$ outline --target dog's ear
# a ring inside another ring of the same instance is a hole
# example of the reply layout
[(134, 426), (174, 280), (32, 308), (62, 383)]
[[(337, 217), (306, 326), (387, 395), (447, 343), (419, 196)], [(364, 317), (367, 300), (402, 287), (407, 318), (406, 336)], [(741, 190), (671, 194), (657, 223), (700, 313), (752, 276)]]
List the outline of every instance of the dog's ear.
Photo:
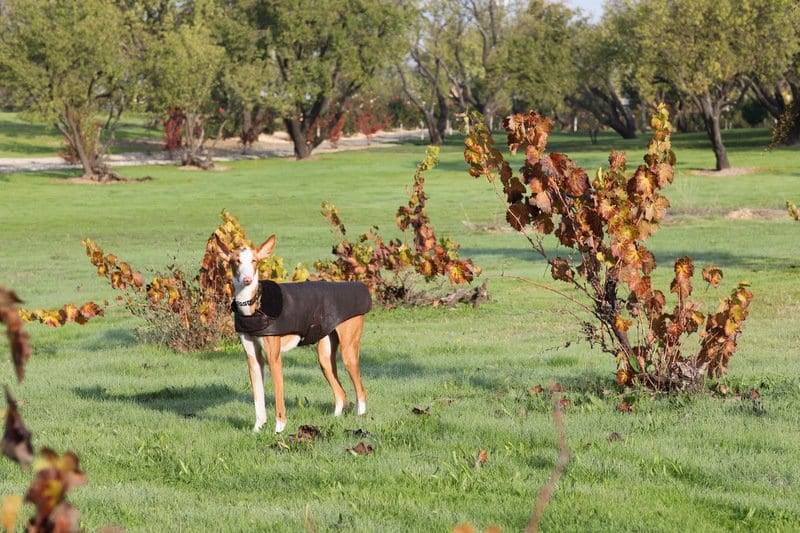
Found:
[(273, 234), (264, 241), (259, 247), (256, 254), (256, 259), (260, 260), (264, 259), (272, 254), (274, 250), (277, 240), (275, 235)]
[(225, 244), (219, 237), (215, 232), (214, 237), (214, 241), (218, 249), (218, 253), (219, 257), (226, 261), (230, 261), (230, 250)]

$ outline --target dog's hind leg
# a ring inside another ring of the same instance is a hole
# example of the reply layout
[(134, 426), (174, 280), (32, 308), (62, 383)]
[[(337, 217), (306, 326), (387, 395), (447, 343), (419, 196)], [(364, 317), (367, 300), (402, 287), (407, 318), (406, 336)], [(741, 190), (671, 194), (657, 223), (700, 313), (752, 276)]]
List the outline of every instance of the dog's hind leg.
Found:
[(335, 332), (319, 341), (317, 348), (319, 364), (325, 378), (333, 390), (335, 405), (334, 416), (341, 416), (345, 404), (346, 396), (345, 392), (338, 378), (336, 363), (336, 353), (338, 346), (338, 339)]
[(264, 361), (253, 338), (247, 335), (241, 334), (240, 339), (247, 355), (248, 372), (252, 390), (256, 419), (253, 429), (254, 432), (259, 432), (267, 420), (263, 380), (264, 366)]
[(343, 360), (348, 373), (354, 386), (357, 398), (357, 414), (362, 415), (366, 413), (366, 391), (362, 383), (360, 373), (360, 343), (363, 330), (364, 319), (363, 314), (347, 320), (338, 326), (336, 330), (340, 340)]

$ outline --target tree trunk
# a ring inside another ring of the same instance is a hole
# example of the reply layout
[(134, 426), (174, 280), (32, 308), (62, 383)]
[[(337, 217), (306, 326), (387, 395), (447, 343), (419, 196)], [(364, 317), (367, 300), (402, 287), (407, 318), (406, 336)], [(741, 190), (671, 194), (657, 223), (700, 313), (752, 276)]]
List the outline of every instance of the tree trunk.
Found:
[(623, 109), (623, 113), (621, 117), (610, 117), (608, 124), (612, 129), (625, 139), (634, 139), (637, 137), (636, 128), (636, 123), (635, 118), (628, 109)]
[(706, 94), (701, 98), (700, 105), (703, 116), (704, 124), (715, 155), (716, 163), (716, 170), (722, 170), (730, 168), (730, 163), (727, 155), (727, 151), (723, 143), (720, 124), (721, 112), (721, 106), (712, 102), (710, 95)]
[(783, 139), (783, 143), (787, 146), (796, 146), (800, 145), (800, 105), (794, 105), (793, 119), (788, 127), (788, 131), (786, 135)]
[(430, 144), (439, 146), (443, 144), (443, 134), (439, 130), (437, 126), (437, 121), (433, 113), (429, 112), (425, 112), (424, 115), (425, 124), (428, 131)]
[(300, 120), (293, 118), (284, 118), (284, 122), (288, 133), (293, 142), (295, 157), (299, 160), (307, 159), (311, 154), (311, 148), (307, 142), (307, 132), (303, 126), (303, 124)]
[(436, 113), (436, 128), (441, 139), (442, 143), (446, 137), (448, 113), (448, 103), (445, 95), (440, 92), (439, 93), (437, 98), (438, 102)]
[(68, 162), (79, 163), (84, 171), (83, 177), (94, 181), (103, 182), (124, 180), (120, 176), (112, 171), (104, 164), (99, 141), (100, 128), (90, 124), (87, 127), (86, 118), (79, 110), (65, 106), (64, 112), (59, 118), (56, 125), (64, 137), (66, 149), (62, 155)]
[(252, 144), (253, 140), (252, 136), (253, 124), (252, 109), (246, 106), (242, 111), (242, 123), (240, 133), (240, 141), (242, 144), (242, 154), (246, 154), (250, 145)]
[(800, 145), (800, 101), (796, 100), (787, 108), (785, 112), (778, 121), (773, 134), (773, 145), (794, 146)]
[(616, 90), (609, 86), (604, 87), (596, 86), (584, 86), (577, 96), (569, 99), (572, 104), (592, 114), (602, 124), (609, 127), (626, 139), (636, 138), (636, 118), (629, 108), (622, 103), (622, 98)]
[(80, 119), (74, 111), (68, 109), (66, 112), (66, 119), (70, 132), (67, 137), (67, 141), (74, 150), (84, 171), (84, 177), (89, 179), (98, 180), (95, 170), (96, 162), (96, 155), (87, 150), (87, 145), (84, 135), (83, 126)]
[(202, 153), (204, 138), (205, 135), (202, 116), (196, 113), (187, 112), (185, 115), (185, 127), (184, 132), (185, 136), (184, 151), (182, 162), (182, 166), (195, 166), (204, 170), (210, 170), (214, 165), (211, 157), (204, 157)]

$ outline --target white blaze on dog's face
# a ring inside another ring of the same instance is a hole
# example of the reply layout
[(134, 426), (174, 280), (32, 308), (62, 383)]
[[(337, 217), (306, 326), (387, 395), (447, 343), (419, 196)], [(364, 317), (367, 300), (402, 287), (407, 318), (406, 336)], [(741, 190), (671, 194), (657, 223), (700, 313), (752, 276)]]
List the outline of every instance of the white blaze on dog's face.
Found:
[(252, 249), (247, 247), (240, 248), (232, 252), (227, 249), (221, 241), (217, 240), (218, 247), (220, 248), (220, 257), (229, 263), (233, 276), (234, 290), (237, 295), (246, 289), (256, 287), (258, 283), (258, 263), (273, 253), (276, 242), (276, 238), (273, 234), (256, 249)]
[(256, 255), (252, 249), (246, 248), (238, 249), (235, 255), (235, 261), (231, 261), (231, 266), (233, 273), (233, 280), (235, 289), (238, 294), (244, 287), (252, 285), (258, 278), (257, 272), (258, 262)]

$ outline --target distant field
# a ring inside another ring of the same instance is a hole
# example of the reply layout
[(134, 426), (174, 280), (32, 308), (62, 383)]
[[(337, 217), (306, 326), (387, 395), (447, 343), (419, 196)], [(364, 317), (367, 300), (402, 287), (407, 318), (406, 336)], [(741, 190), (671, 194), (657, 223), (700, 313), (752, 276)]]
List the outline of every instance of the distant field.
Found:
[[(277, 451), (272, 433), (250, 434), (253, 412), (243, 352), (233, 341), (210, 351), (182, 356), (137, 340), (137, 322), (118, 307), (84, 327), (29, 327), (36, 348), (23, 385), (14, 387), (36, 444), (76, 450), (91, 481), (70, 495), (88, 532), (113, 522), (133, 531), (298, 531), (311, 520), (319, 531), (447, 531), (461, 520), (514, 532), (524, 528), (539, 486), (547, 479), (556, 456), (549, 402), (526, 391), (554, 379), (563, 384), (572, 403), (564, 415), (573, 458), (543, 519), (546, 531), (797, 531), (800, 525), (800, 227), (781, 213), (788, 198), (800, 202), (800, 150), (766, 151), (767, 131), (726, 131), (732, 165), (755, 170), (732, 177), (702, 177), (692, 172), (714, 166), (704, 135), (676, 135), (679, 174), (668, 192), (674, 213), (650, 242), (660, 266), (654, 283), (667, 285), (673, 259), (688, 253), (700, 264), (715, 262), (726, 272), (722, 289), (696, 292), (711, 307), (740, 279), (750, 280), (756, 298), (727, 381), (733, 386), (760, 388), (762, 405), (701, 395), (654, 399), (633, 393), (634, 414), (618, 414), (613, 360), (580, 341), (580, 327), (569, 320), (564, 299), (507, 278), (518, 274), (554, 284), (543, 264), (517, 235), (479, 229), (503, 217), (503, 209), (485, 182), (468, 177), (456, 140), (443, 150), (442, 164), (428, 176), (429, 212), (437, 229), (463, 243), (462, 254), (483, 267), (493, 299), (479, 309), (373, 311), (368, 317), (362, 358), (370, 414), (333, 419), (330, 392), (309, 349), (298, 349), (285, 356), (289, 433), (302, 424), (320, 425), (327, 437), (303, 451)], [(123, 175), (155, 177), (151, 182), (108, 186), (74, 185), (62, 179), (77, 172), (0, 174), (0, 283), (14, 288), (32, 307), (116, 296), (90, 267), (79, 241), (88, 236), (142, 270), (160, 268), (173, 261), (193, 269), (223, 207), (237, 214), (254, 240), (275, 232), (287, 266), (328, 256), (333, 238), (318, 209), (322, 200), (334, 201), (353, 235), (375, 224), (392, 236), (396, 207), (405, 202), (415, 162), (423, 156), (424, 147), (408, 144), (394, 148), (318, 156), (307, 162), (279, 159), (225, 163), (229, 170), (208, 173), (165, 167), (124, 168)], [(54, 154), (59, 139), (48, 128), (24, 125), (5, 113), (0, 116), (0, 156)], [(625, 148), (632, 163), (640, 162), (645, 138), (627, 142), (606, 134), (595, 147), (583, 136), (556, 135), (550, 149), (567, 151), (590, 171), (605, 163), (609, 147)], [(22, 492), (29, 478), (14, 465), (0, 460), (0, 495)], [(369, 430), (376, 452), (372, 457), (354, 457), (344, 451), (358, 441), (344, 432), (355, 427)], [(729, 212), (743, 208), (767, 210), (768, 219), (725, 219)], [(155, 134), (135, 121), (124, 129), (130, 137)], [(481, 469), (473, 467), (479, 449), (489, 450), (489, 462)], [(411, 414), (414, 405), (431, 406), (429, 417)]]

